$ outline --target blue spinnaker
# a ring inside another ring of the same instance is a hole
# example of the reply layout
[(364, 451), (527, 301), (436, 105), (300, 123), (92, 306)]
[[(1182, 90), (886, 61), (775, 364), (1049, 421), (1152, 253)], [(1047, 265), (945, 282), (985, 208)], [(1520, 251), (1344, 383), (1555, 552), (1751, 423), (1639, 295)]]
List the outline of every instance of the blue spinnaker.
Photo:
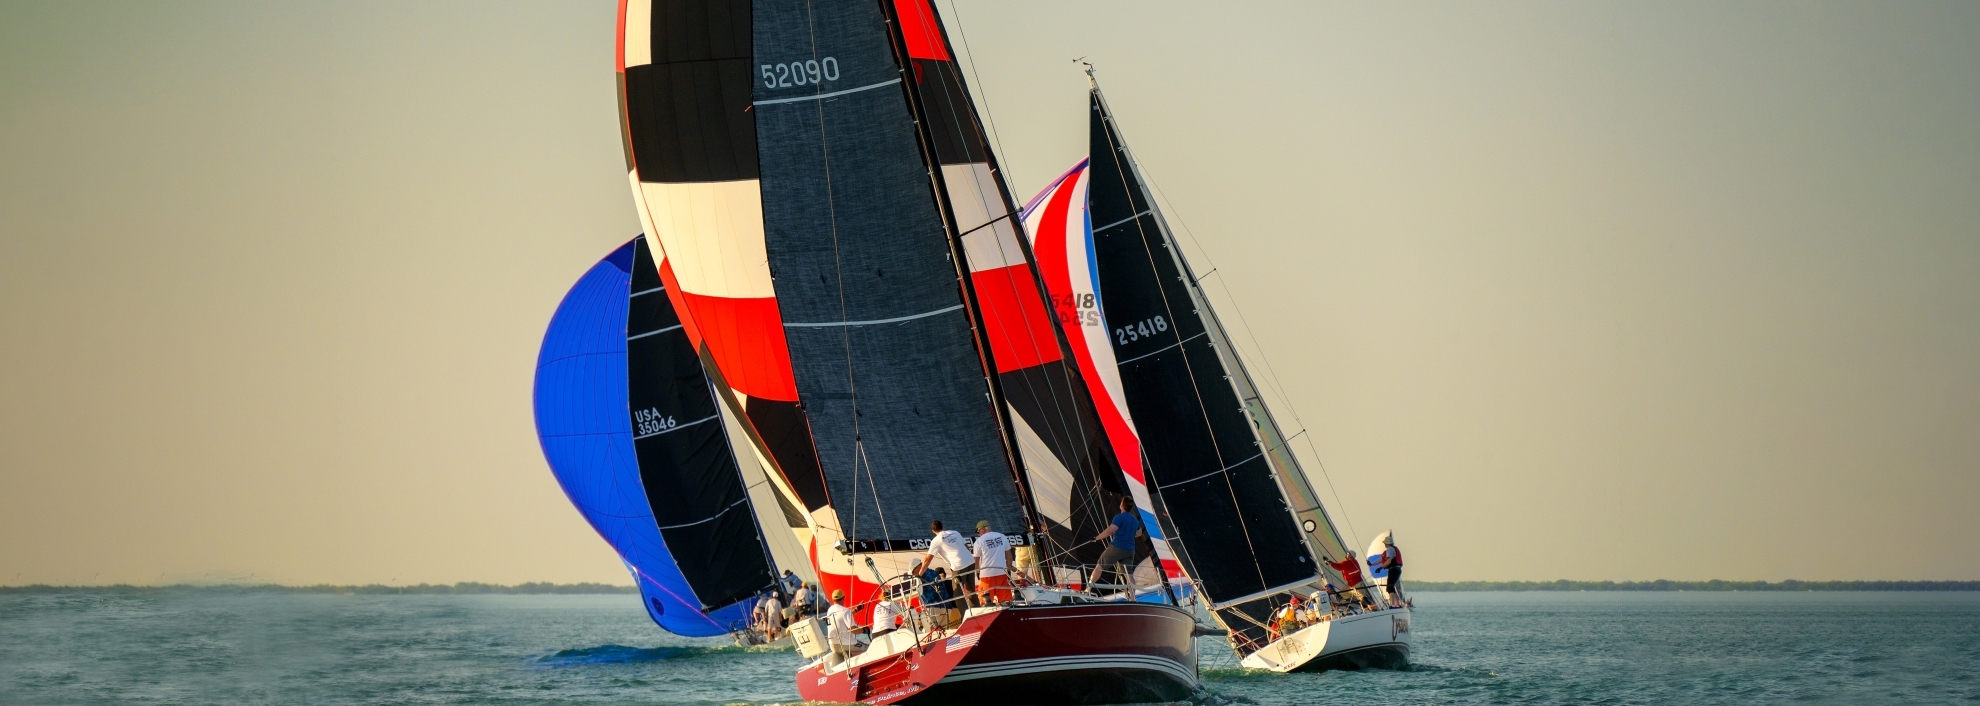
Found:
[(662, 537), (641, 481), (628, 408), (626, 323), (635, 244), (628, 242), (589, 270), (566, 295), (552, 319), (540, 351), (534, 390), (535, 417), (541, 446), (556, 478), (576, 508), (624, 561), (639, 586), (643, 604), (658, 626), (677, 635), (700, 637), (724, 634), (744, 624), (752, 600), (731, 604), (704, 614)]

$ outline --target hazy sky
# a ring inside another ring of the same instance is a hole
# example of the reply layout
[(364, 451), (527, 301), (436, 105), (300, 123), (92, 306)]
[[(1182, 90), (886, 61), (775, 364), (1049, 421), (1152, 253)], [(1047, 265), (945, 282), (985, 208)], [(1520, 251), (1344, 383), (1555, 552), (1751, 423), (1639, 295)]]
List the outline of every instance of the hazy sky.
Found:
[[(1359, 541), (1394, 528), (1419, 579), (1980, 579), (1980, 6), (1972, 3), (1085, 3), (940, 0), (963, 32), (1010, 172), (1026, 196), (1084, 154), (1087, 130), (1079, 55), (1094, 61), (1136, 155), (1194, 241), (1188, 250), (1228, 319), (1248, 324), (1311, 438)], [(565, 289), (594, 261), (637, 232), (616, 131), (611, 0), (550, 3), (2, 3), (0, 15), (0, 584), (248, 579), (286, 582), (629, 581), (552, 481), (535, 442), (529, 397), (539, 336)]]

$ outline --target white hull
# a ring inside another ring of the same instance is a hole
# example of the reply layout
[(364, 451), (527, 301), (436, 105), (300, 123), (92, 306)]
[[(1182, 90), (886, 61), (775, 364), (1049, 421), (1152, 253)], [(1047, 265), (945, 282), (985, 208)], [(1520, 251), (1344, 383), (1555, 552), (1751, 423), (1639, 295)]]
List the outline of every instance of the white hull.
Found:
[(1283, 672), (1333, 669), (1400, 668), (1408, 665), (1411, 611), (1407, 608), (1399, 608), (1343, 617), (1321, 622), (1286, 636), (1241, 659), (1242, 667)]

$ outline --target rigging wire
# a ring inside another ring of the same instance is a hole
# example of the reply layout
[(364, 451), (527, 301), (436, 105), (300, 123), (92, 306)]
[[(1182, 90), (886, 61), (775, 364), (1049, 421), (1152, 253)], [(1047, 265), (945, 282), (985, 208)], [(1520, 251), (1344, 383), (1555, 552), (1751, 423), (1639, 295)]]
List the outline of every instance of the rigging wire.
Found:
[[(982, 111), (988, 122), (990, 137), (998, 154), (1008, 155), (1002, 144), (994, 122), (994, 114), (991, 109), (989, 99), (968, 42), (956, 0), (950, 0), (951, 15), (955, 16), (958, 35), (962, 41), (965, 56), (969, 61), (971, 74), (981, 96)], [(1002, 163), (1007, 169), (1012, 168), (1007, 160)]]

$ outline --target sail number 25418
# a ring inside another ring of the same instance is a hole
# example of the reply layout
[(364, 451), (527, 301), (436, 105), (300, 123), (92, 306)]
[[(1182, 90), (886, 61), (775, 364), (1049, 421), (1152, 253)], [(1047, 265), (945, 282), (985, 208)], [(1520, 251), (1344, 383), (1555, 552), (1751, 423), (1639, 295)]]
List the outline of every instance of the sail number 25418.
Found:
[(796, 61), (785, 63), (760, 65), (760, 72), (767, 88), (799, 86), (837, 80), (841, 76), (835, 57), (825, 57), (821, 60)]
[(1161, 314), (1157, 316), (1114, 329), (1114, 334), (1117, 340), (1117, 345), (1125, 345), (1132, 342), (1151, 337), (1158, 333), (1165, 332), (1169, 329), (1169, 325)]

